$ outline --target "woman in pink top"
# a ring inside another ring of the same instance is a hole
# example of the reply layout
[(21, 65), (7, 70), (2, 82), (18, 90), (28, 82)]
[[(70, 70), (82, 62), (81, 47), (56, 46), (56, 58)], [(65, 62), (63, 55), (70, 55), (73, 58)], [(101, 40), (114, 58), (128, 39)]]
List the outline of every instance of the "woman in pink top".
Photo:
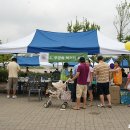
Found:
[(93, 91), (92, 87), (93, 73), (93, 69), (90, 65), (90, 60), (89, 60), (85, 63), (89, 64), (89, 71), (87, 81), (87, 86), (90, 100), (90, 102), (88, 106), (92, 106), (93, 100), (93, 95), (92, 91), (93, 93), (92, 89)]
[[(130, 91), (130, 73), (129, 73), (127, 78), (128, 78), (126, 83), (125, 88)], [(127, 106), (130, 107), (130, 104)]]

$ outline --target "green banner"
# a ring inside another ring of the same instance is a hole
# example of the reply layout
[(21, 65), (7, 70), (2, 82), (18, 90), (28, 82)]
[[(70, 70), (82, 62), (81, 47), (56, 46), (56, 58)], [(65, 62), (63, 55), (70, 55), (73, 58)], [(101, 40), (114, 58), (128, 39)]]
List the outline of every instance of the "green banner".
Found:
[(88, 54), (86, 53), (49, 53), (49, 62), (78, 62), (78, 60), (80, 57), (84, 57), (86, 60), (88, 58)]

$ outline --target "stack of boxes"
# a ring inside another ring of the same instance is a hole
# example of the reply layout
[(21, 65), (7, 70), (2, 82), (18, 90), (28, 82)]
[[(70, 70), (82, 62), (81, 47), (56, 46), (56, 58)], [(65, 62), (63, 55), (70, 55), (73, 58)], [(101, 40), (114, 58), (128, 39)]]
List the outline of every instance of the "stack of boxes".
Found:
[(130, 91), (129, 91), (126, 89), (121, 89), (121, 91), (119, 86), (110, 86), (109, 88), (111, 96), (111, 103), (114, 104), (120, 104), (120, 103), (125, 105), (130, 104)]
[(109, 88), (111, 96), (111, 103), (114, 104), (120, 104), (120, 87), (118, 86), (110, 86)]

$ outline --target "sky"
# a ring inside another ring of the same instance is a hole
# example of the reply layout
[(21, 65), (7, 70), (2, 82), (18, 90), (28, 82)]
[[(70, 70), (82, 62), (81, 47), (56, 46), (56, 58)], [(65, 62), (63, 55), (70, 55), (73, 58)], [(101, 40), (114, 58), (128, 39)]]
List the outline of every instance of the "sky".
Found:
[(116, 30), (113, 24), (116, 14), (117, 16), (116, 5), (118, 4), (122, 1), (120, 0), (0, 0), (0, 40), (4, 43), (17, 40), (17, 39), (22, 38), (30, 34), (36, 30), (37, 29), (56, 32), (67, 32), (67, 23), (73, 21), (71, 22), (75, 23), (76, 16), (81, 23), (83, 20), (83, 18), (86, 18), (92, 23), (98, 24), (101, 28), (101, 32), (108, 37), (112, 39), (116, 39), (116, 34), (117, 36)]

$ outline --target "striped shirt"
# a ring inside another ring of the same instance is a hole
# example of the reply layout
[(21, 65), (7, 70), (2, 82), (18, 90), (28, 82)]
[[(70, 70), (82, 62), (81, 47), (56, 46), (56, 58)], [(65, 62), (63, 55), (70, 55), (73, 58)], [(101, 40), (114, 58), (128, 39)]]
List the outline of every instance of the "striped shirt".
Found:
[(96, 74), (97, 78), (97, 82), (100, 83), (104, 83), (109, 82), (109, 70), (110, 68), (108, 64), (104, 62), (100, 62), (99, 64), (94, 67), (94, 73)]

